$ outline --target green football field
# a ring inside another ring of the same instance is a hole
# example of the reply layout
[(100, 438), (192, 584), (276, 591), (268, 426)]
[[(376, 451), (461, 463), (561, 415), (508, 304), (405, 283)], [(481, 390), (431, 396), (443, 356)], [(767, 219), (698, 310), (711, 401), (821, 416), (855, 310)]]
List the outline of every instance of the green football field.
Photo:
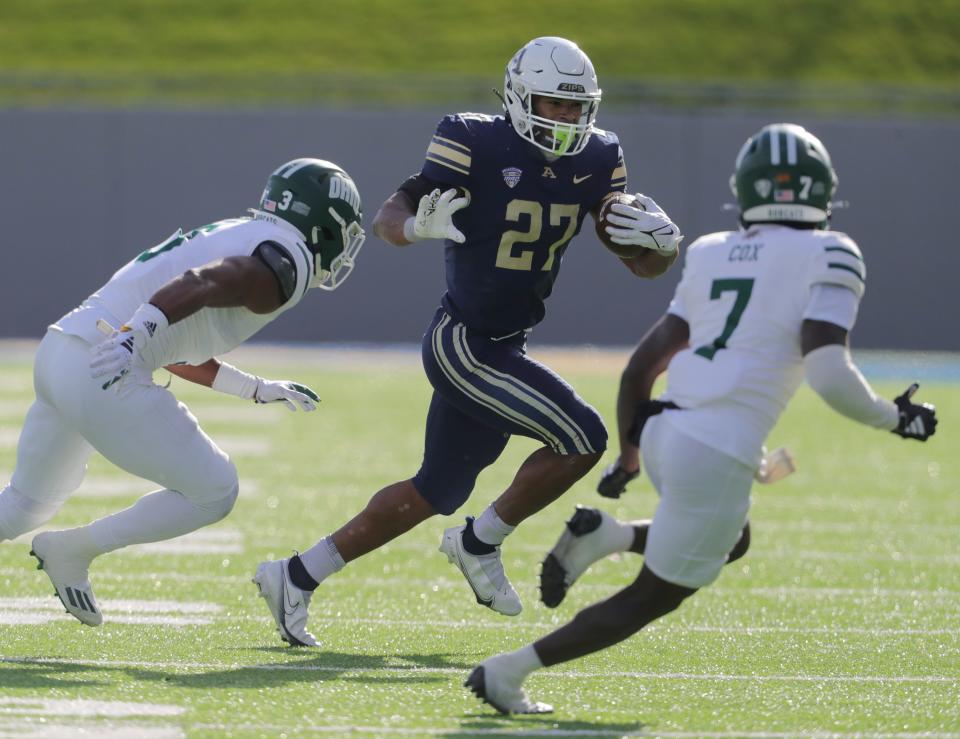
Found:
[[(960, 734), (960, 459), (956, 420), (960, 414), (960, 384), (925, 382), (918, 397), (937, 403), (942, 423), (936, 438), (924, 446), (864, 428), (831, 412), (810, 390), (802, 389), (769, 440), (769, 446), (789, 445), (799, 461), (797, 475), (755, 490), (752, 549), (711, 586), (629, 641), (589, 658), (538, 672), (526, 684), (532, 698), (555, 704), (550, 716), (500, 717), (461, 687), (472, 666), (493, 653), (522, 646), (633, 579), (641, 562), (634, 554), (600, 562), (581, 579), (561, 607), (550, 611), (537, 602), (538, 565), (577, 503), (599, 505), (621, 517), (649, 517), (657, 497), (645, 479), (618, 501), (603, 500), (593, 491), (598, 471), (516, 532), (504, 546), (504, 565), (525, 602), (525, 612), (510, 620), (478, 606), (464, 580), (437, 550), (442, 529), (461, 518), (436, 518), (380, 551), (359, 560), (321, 585), (312, 604), (312, 629), (323, 646), (299, 651), (282, 645), (250, 578), (258, 562), (305, 548), (349, 518), (381, 486), (414, 474), (422, 451), (422, 424), (430, 391), (414, 354), (331, 351), (314, 353), (251, 348), (233, 360), (248, 369), (307, 382), (324, 398), (314, 414), (292, 414), (175, 382), (173, 388), (235, 460), (241, 473), (241, 499), (227, 520), (181, 539), (119, 551), (95, 561), (91, 574), (106, 622), (93, 630), (67, 616), (29, 556), (29, 535), (0, 547), (0, 736), (357, 736), (801, 736), (923, 736)], [(131, 503), (151, 487), (94, 457), (82, 487), (49, 525), (52, 529), (81, 524)], [(18, 429), (32, 396), (29, 353), (5, 347), (0, 356), (0, 485), (14, 466)], [(549, 359), (609, 421), (623, 355), (582, 350)], [(485, 472), (463, 513), (478, 514), (506, 484), (535, 443), (515, 438), (497, 465)], [(901, 392), (908, 377), (875, 385), (888, 396)]]

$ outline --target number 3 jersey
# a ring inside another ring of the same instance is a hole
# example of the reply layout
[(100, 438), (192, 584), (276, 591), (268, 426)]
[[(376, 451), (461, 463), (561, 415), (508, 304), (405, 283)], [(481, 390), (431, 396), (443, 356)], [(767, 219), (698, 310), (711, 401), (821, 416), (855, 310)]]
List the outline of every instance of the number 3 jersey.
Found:
[[(807, 318), (835, 323), (850, 330), (865, 286), (865, 268), (859, 248), (847, 235), (832, 231), (795, 229), (770, 223), (735, 232), (714, 233), (698, 239), (688, 250), (683, 274), (668, 311), (687, 321), (690, 331), (689, 347), (674, 356), (667, 369), (667, 387), (664, 397), (686, 409), (666, 414), (669, 422), (686, 434), (749, 465), (758, 465), (764, 440), (804, 378), (800, 343), (802, 322)], [(837, 296), (848, 309), (834, 308)]]
[(141, 304), (148, 301), (164, 284), (188, 271), (230, 257), (253, 255), (262, 242), (271, 242), (285, 253), (296, 268), (296, 283), (287, 302), (270, 314), (257, 314), (243, 307), (205, 308), (173, 324), (157, 338), (160, 344), (148, 359), (153, 369), (176, 363), (198, 364), (238, 346), (278, 316), (298, 303), (309, 287), (313, 273), (313, 258), (298, 231), (279, 219), (257, 212), (255, 217), (220, 221), (185, 233), (178, 231), (165, 241), (143, 252), (116, 272), (109, 281), (74, 310), (55, 323), (51, 329), (78, 336), (94, 345), (106, 338), (96, 327), (100, 318), (116, 328), (129, 318)]
[(580, 229), (585, 215), (609, 192), (625, 190), (627, 176), (617, 135), (596, 129), (582, 153), (548, 161), (540, 150), (519, 137), (508, 120), (501, 117), (464, 113), (443, 117), (429, 145), (421, 173), (427, 179), (466, 190), (470, 205), (454, 215), (454, 224), (467, 237), (463, 245), (447, 240), (445, 248), (447, 290), (442, 306), (454, 319), (483, 334), (494, 337), (508, 335), (538, 324), (544, 316), (544, 300), (550, 295), (567, 245)]

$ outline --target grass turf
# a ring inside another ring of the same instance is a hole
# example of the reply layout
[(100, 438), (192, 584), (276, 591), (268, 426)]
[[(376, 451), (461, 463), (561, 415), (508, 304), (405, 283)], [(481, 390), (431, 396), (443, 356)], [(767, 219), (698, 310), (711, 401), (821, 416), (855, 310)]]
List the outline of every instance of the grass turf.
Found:
[[(97, 560), (91, 573), (106, 619), (99, 629), (86, 628), (62, 614), (44, 574), (32, 571), (27, 540), (0, 545), (0, 733), (55, 735), (59, 730), (151, 736), (274, 735), (487, 735), (513, 732), (547, 736), (868, 734), (905, 736), (960, 730), (960, 644), (955, 619), (960, 608), (958, 463), (952, 422), (960, 411), (960, 388), (955, 384), (925, 384), (920, 396), (937, 403), (943, 426), (931, 443), (922, 446), (859, 427), (828, 410), (803, 388), (768, 441), (792, 447), (800, 472), (775, 486), (754, 489), (752, 550), (676, 612), (613, 649), (535, 674), (527, 684), (532, 696), (558, 707), (552, 716), (500, 718), (460, 686), (471, 667), (487, 655), (526, 644), (631, 580), (641, 561), (632, 555), (600, 562), (577, 584), (562, 607), (549, 611), (535, 601), (538, 564), (577, 502), (602, 506), (623, 518), (651, 515), (656, 495), (643, 479), (619, 502), (596, 497), (593, 473), (553, 506), (525, 523), (504, 548), (505, 564), (527, 607), (519, 617), (508, 620), (478, 606), (459, 574), (436, 549), (442, 528), (458, 518), (432, 520), (323, 583), (312, 604), (312, 629), (323, 645), (315, 651), (282, 647), (250, 578), (258, 561), (308, 546), (361, 508), (373, 490), (414, 472), (422, 451), (422, 422), (430, 392), (414, 358), (395, 362), (330, 363), (269, 357), (254, 350), (244, 355), (242, 366), (307, 382), (324, 398), (318, 413), (307, 415), (251, 405), (176, 381), (174, 387), (213, 437), (234, 450), (241, 477), (241, 500), (226, 521), (177, 543), (179, 552), (131, 548)], [(94, 456), (86, 483), (50, 524), (54, 528), (81, 524), (131, 503), (145, 487)], [(0, 362), (0, 471), (13, 469), (15, 434), (31, 397), (28, 358)], [(620, 356), (599, 366), (554, 364), (610, 421)], [(464, 513), (477, 513), (503, 488), (535, 443), (515, 438), (499, 462), (484, 473)], [(887, 396), (902, 390), (899, 383), (878, 385)]]

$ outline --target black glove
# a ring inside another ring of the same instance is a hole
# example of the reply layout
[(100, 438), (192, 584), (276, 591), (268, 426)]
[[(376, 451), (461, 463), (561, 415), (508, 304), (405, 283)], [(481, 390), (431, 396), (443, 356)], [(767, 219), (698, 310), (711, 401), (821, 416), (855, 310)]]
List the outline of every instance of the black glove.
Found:
[(610, 465), (605, 469), (597, 486), (597, 491), (601, 496), (609, 498), (619, 498), (621, 494), (625, 491), (627, 483), (639, 477), (639, 470), (635, 472), (628, 472), (621, 467), (618, 459), (617, 461)]
[(899, 412), (898, 426), (891, 431), (904, 439), (915, 439), (919, 441), (926, 441), (930, 436), (934, 435), (937, 423), (935, 406), (926, 403), (920, 404), (913, 404), (910, 399), (919, 387), (919, 383), (913, 383), (904, 393), (894, 399)]

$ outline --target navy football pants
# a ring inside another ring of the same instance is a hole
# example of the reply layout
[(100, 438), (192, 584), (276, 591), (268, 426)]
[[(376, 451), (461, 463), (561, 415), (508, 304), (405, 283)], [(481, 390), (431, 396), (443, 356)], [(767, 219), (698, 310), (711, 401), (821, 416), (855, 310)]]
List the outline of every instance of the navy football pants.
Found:
[(413, 481), (421, 495), (440, 513), (451, 514), (467, 500), (481, 471), (498, 459), (512, 433), (535, 438), (560, 455), (600, 453), (606, 449), (607, 434), (600, 416), (555, 372), (526, 356), (524, 333), (498, 341), (471, 331), (440, 308), (424, 337), (422, 348), (423, 366), (434, 389), (426, 424), (424, 461)]

